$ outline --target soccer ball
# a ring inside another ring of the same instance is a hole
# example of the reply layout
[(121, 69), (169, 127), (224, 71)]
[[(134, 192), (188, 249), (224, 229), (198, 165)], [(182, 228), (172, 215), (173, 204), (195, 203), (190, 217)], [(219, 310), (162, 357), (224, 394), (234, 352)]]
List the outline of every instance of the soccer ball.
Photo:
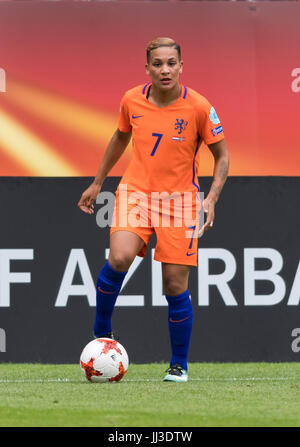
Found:
[(91, 382), (119, 382), (127, 371), (129, 362), (127, 353), (124, 347), (118, 341), (107, 338), (97, 338), (88, 343), (83, 350), (80, 357), (80, 368), (87, 379)]

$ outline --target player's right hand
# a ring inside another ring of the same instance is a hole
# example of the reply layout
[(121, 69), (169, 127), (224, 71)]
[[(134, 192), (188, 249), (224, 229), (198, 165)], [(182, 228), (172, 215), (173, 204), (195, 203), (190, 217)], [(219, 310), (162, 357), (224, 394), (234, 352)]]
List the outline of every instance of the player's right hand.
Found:
[(94, 206), (93, 204), (97, 197), (100, 191), (101, 187), (101, 185), (95, 185), (93, 182), (82, 194), (82, 195), (78, 203), (78, 207), (84, 212), (88, 214), (93, 214), (94, 212)]

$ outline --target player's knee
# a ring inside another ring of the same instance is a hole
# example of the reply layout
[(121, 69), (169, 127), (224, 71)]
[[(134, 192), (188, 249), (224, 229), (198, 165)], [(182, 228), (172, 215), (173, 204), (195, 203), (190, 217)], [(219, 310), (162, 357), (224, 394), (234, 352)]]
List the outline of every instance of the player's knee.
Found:
[(109, 262), (112, 268), (113, 268), (118, 271), (128, 271), (129, 268), (133, 260), (132, 256), (128, 253), (119, 252), (115, 253), (110, 253), (109, 258)]
[(174, 275), (167, 275), (163, 280), (163, 282), (164, 294), (173, 296), (178, 295), (186, 290), (186, 286), (183, 282), (178, 276)]

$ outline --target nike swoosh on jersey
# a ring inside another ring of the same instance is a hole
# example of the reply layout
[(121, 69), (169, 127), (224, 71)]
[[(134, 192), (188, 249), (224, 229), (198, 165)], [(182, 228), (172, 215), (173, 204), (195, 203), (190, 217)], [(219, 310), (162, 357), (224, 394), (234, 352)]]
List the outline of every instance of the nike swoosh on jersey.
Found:
[(143, 115), (133, 115), (132, 113), (132, 118), (134, 119), (139, 118), (145, 116)]
[(188, 319), (189, 318), (191, 317), (189, 316), (186, 317), (186, 318), (179, 320), (174, 320), (171, 318), (169, 318), (169, 321), (173, 323), (179, 323), (184, 321)]
[(197, 254), (195, 252), (189, 253), (187, 251), (186, 255), (189, 256), (191, 256)]

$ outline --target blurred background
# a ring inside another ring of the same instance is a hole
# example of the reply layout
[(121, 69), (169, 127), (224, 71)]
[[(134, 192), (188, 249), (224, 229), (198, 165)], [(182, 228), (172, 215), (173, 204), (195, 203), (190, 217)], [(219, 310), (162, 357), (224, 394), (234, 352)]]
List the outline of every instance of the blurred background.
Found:
[[(116, 127), (121, 97), (128, 88), (148, 82), (145, 72), (145, 49), (148, 42), (158, 36), (171, 36), (181, 45), (184, 64), (182, 83), (205, 95), (214, 106), (221, 119), (231, 154), (230, 176), (272, 175), (297, 176), (300, 172), (300, 137), (299, 114), (300, 93), (299, 24), (299, 3), (294, 1), (64, 1), (0, 1), (0, 66), (2, 70), (2, 92), (0, 96), (0, 176), (94, 176), (106, 146)], [(212, 158), (203, 144), (199, 175), (212, 175)], [(110, 175), (121, 176), (130, 159), (130, 146), (124, 155)], [(4, 94), (4, 74), (6, 74)]]

